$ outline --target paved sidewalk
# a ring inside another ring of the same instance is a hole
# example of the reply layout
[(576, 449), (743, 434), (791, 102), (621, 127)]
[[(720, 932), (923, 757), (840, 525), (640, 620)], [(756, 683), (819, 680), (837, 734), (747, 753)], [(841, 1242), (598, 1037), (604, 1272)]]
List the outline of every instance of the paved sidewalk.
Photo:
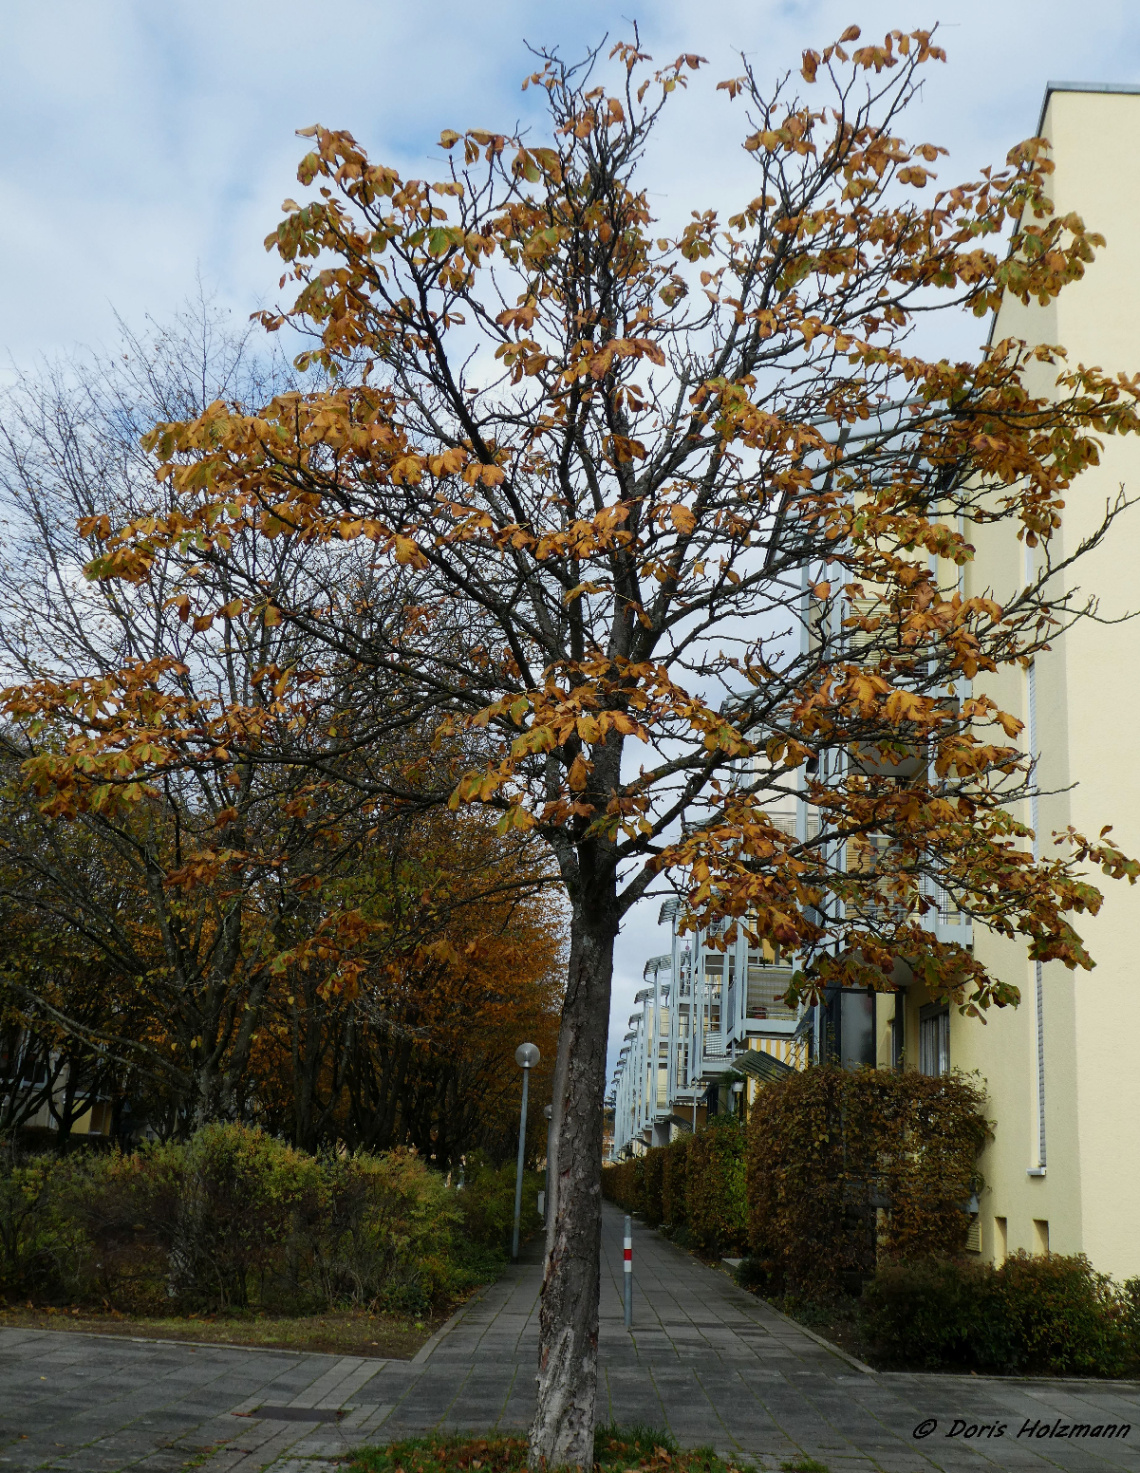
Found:
[[(607, 1205), (603, 1237), (599, 1419), (668, 1426), (682, 1446), (709, 1444), (767, 1470), (807, 1453), (830, 1469), (912, 1473), (921, 1469), (1140, 1469), (1140, 1385), (869, 1374), (653, 1232), (634, 1226), (635, 1330), (626, 1333), (622, 1319), (621, 1216)], [(353, 1446), (436, 1428), (524, 1432), (533, 1413), (541, 1246), (535, 1242), (504, 1278), (466, 1306), (444, 1334), (413, 1363), (175, 1345), (44, 1331), (0, 1331), (0, 1471), (45, 1468), (100, 1473), (137, 1468), (172, 1473), (194, 1460), (207, 1473), (321, 1473)], [(1016, 1435), (1025, 1422), (1047, 1429), (1131, 1423), (1131, 1436), (1107, 1441)], [(958, 1418), (963, 1428), (1006, 1425), (1005, 1435), (947, 1436)], [(933, 1420), (932, 1435), (916, 1440), (914, 1429)]]

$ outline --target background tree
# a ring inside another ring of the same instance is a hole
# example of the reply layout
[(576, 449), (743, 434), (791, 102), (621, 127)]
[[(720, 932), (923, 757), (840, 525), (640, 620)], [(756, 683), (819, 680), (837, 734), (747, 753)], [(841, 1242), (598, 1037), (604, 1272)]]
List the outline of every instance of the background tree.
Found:
[[(538, 1044), (544, 1060), (533, 1088), (540, 1106), (549, 1095), (561, 986), (562, 920), (535, 843), (498, 835), (483, 816), (434, 813), (379, 831), (354, 855), (349, 875), (320, 898), (324, 914), (351, 915), (354, 923), (343, 942), (335, 931), (322, 932), (320, 915), (298, 915), (298, 950), (274, 988), (252, 1073), (268, 1123), (309, 1149), (332, 1139), (371, 1152), (407, 1143), (444, 1170), (457, 1166), (465, 1153), (480, 1147), (498, 1161), (513, 1156), (517, 1135), (519, 1077), (513, 1051), (524, 1036)], [(545, 1120), (533, 1109), (532, 1140), (537, 1155), (544, 1154)], [(330, 976), (346, 958), (351, 968), (351, 987), (329, 987)], [(333, 896), (344, 910), (331, 911)]]
[[(701, 60), (689, 55), (654, 73), (635, 44), (615, 47), (616, 84), (544, 54), (529, 84), (545, 91), (550, 129), (543, 142), (480, 130), (442, 134), (451, 174), (433, 184), (372, 163), (349, 134), (316, 128), (298, 176), (312, 196), (292, 204), (271, 240), (300, 289), (292, 307), (263, 321), (312, 334), (297, 366), (319, 374), (312, 388), (275, 395), (254, 415), (224, 401), (151, 433), (164, 487), (158, 509), (116, 528), (106, 515), (88, 518), (93, 577), (148, 590), (176, 548), (188, 559), (179, 592), (206, 619), (211, 579), (223, 578), (247, 628), (276, 621), (323, 648), (322, 675), (363, 698), (372, 678), (435, 728), (440, 751), (467, 752), (469, 773), (451, 787), (448, 763), (385, 778), (388, 800), (490, 807), (504, 833), (531, 832), (548, 845), (570, 902), (569, 959), (554, 1089), (556, 1207), (549, 1226), (532, 1459), (589, 1465), (595, 1408), (601, 1112), (613, 943), (621, 918), (661, 875), (675, 874), (693, 923), (724, 913), (801, 959), (800, 996), (837, 981), (892, 986), (895, 959), (906, 958), (932, 992), (975, 1010), (1016, 1000), (1016, 991), (923, 926), (935, 880), (974, 921), (1025, 939), (1033, 957), (1089, 964), (1069, 917), (1100, 904), (1082, 866), (1135, 877), (1135, 867), (1106, 842), (1085, 842), (1037, 863), (1011, 810), (1032, 780), (1015, 721), (970, 682), (1031, 655), (1088, 609), (1050, 593), (1050, 579), (1082, 551), (1054, 552), (1066, 486), (1097, 455), (1097, 435), (1135, 430), (1137, 381), (1069, 367), (1056, 348), (999, 341), (966, 363), (918, 355), (913, 325), (933, 312), (990, 312), (1006, 291), (1046, 301), (1082, 273), (1098, 241), (1077, 217), (1050, 214), (1046, 144), (1033, 139), (975, 182), (935, 191), (936, 146), (907, 144), (896, 130), (922, 65), (943, 55), (923, 31), (856, 48), (856, 27), (769, 91), (749, 71), (721, 86), (747, 113), (742, 146), (756, 166), (754, 190), (724, 219), (701, 201), (679, 233), (657, 228), (637, 174), (659, 115)], [(263, 739), (259, 707), (233, 698), (190, 739), (164, 704), (135, 698), (131, 681), (162, 689), (163, 670), (150, 664), (101, 689), (102, 708), (80, 728), (72, 715), (92, 687), (80, 678), (9, 695), (12, 715), (73, 723), (65, 753), (31, 769), (80, 805), (96, 783), (124, 788), (217, 761), (220, 742), (239, 766)], [(970, 525), (997, 521), (1041, 548), (1038, 577), (1010, 600), (962, 597), (956, 571), (971, 559)], [(318, 572), (295, 593), (267, 580), (252, 548), (311, 548)], [(819, 824), (789, 835), (772, 810), (792, 793), (813, 807)], [(878, 863), (847, 865), (847, 846), (874, 834)], [(1033, 394), (1029, 369), (1055, 369), (1056, 391)]]
[[(377, 680), (350, 692), (311, 664), (312, 645), (279, 619), (239, 620), (226, 568), (197, 569), (193, 553), (173, 548), (144, 590), (84, 583), (76, 521), (99, 506), (132, 517), (153, 498), (154, 466), (137, 439), (158, 414), (199, 412), (216, 392), (250, 399), (289, 382), (279, 365), (259, 358), (201, 301), (167, 330), (124, 336), (122, 355), (48, 368), (19, 381), (0, 407), (0, 487), (8, 522), (0, 559), (0, 645), (9, 668), (49, 689), (74, 676), (88, 693), (67, 718), (9, 726), (0, 739), (0, 902), (9, 917), (0, 990), (10, 1018), (3, 1123), (15, 1130), (45, 1106), (69, 1129), (102, 1087), (164, 1137), (216, 1118), (271, 1119), (306, 1146), (344, 1142), (370, 1149), (414, 1143), (443, 1164), (502, 1133), (497, 1098), (516, 1073), (492, 1027), (515, 1005), (541, 1034), (557, 1006), (558, 918), (541, 896), (548, 877), (527, 835), (497, 837), (483, 820), (441, 826), (383, 806), (385, 770), (448, 763)], [(161, 710), (192, 754), (209, 728), (217, 738), (210, 762), (173, 761), (150, 789), (106, 783), (74, 790), (54, 780), (76, 718), (91, 736), (143, 709)], [(282, 542), (255, 552), (247, 573), (281, 602), (322, 577), (321, 551)], [(234, 705), (261, 712), (256, 763), (230, 760), (225, 714)], [(279, 1108), (280, 1061), (267, 1044), (288, 1018), (292, 1098)], [(228, 606), (219, 618), (195, 616), (182, 579), (199, 595)], [(468, 1108), (456, 1106), (457, 1082), (475, 1070), (481, 1089)], [(471, 1018), (470, 1035), (454, 1025), (458, 1006)]]

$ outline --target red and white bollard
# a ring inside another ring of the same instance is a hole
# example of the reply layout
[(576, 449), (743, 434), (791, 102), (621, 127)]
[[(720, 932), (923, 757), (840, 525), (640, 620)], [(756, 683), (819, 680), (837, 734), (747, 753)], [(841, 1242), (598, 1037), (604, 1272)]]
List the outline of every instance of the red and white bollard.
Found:
[(623, 1258), (624, 1280), (624, 1321), (626, 1329), (631, 1329), (633, 1320), (632, 1279), (632, 1220), (630, 1216), (625, 1216), (624, 1223)]

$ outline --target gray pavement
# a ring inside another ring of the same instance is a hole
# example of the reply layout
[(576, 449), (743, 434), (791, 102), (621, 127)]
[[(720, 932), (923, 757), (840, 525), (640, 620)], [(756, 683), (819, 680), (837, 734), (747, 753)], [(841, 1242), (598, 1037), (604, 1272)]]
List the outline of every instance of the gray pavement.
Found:
[[(604, 1218), (599, 1389), (599, 1420), (667, 1426), (683, 1446), (712, 1445), (767, 1470), (807, 1454), (830, 1469), (910, 1473), (920, 1469), (1140, 1469), (1140, 1384), (873, 1374), (645, 1228), (634, 1227), (635, 1327), (624, 1330), (621, 1295), (621, 1216), (607, 1205)], [(467, 1306), (412, 1362), (201, 1346), (33, 1330), (0, 1330), (0, 1471), (42, 1469), (97, 1473), (140, 1469), (171, 1473), (193, 1465), (211, 1473), (322, 1473), (355, 1446), (434, 1429), (524, 1432), (533, 1412), (541, 1245), (534, 1243), (517, 1266)], [(1127, 1437), (1077, 1439), (1062, 1434), (1070, 1425), (1132, 1425)], [(928, 1437), (915, 1438), (915, 1429), (934, 1421)]]

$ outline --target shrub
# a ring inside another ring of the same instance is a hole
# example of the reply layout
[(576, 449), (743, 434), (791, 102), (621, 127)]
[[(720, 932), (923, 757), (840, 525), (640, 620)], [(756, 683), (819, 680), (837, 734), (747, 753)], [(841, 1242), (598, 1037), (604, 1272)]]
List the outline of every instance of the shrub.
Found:
[(745, 1134), (735, 1117), (714, 1117), (698, 1135), (683, 1135), (664, 1147), (652, 1148), (641, 1155), (603, 1169), (602, 1194), (625, 1212), (640, 1214), (651, 1227), (666, 1224), (672, 1236), (710, 1256), (743, 1248), (746, 1239), (747, 1221), (744, 1166)]
[(752, 1252), (769, 1275), (776, 1291), (819, 1300), (857, 1291), (880, 1262), (955, 1255), (964, 1249), (968, 1220), (962, 1207), (979, 1184), (976, 1161), (987, 1134), (980, 1088), (958, 1075), (939, 1078), (874, 1070), (852, 1072), (825, 1065), (761, 1087), (751, 1107), (747, 1164), (748, 1230)]
[(1034, 1256), (1015, 1252), (998, 1271), (1005, 1314), (1016, 1348), (1016, 1369), (1119, 1377), (1136, 1352), (1130, 1336), (1131, 1302), (1127, 1290), (1116, 1286), (1108, 1275), (1095, 1272), (1084, 1254), (1068, 1256), (1053, 1254)]
[[(509, 1253), (513, 1224), (516, 1165), (509, 1162), (496, 1168), (479, 1152), (466, 1158), (463, 1189), (456, 1194), (465, 1238), (473, 1245), (490, 1253), (504, 1256)], [(538, 1173), (524, 1172), (520, 1222), (524, 1238), (530, 1235), (539, 1221), (537, 1200), (541, 1179)]]
[(171, 1292), (181, 1303), (204, 1309), (246, 1308), (250, 1303), (251, 1279), (258, 1278), (258, 1299), (264, 1301), (269, 1281), (280, 1276), (282, 1261), (306, 1187), (316, 1189), (314, 1160), (258, 1131), (239, 1125), (210, 1124), (199, 1130), (184, 1147), (171, 1146), (151, 1148), (149, 1165), (154, 1187), (155, 1219), (169, 1252)]
[(66, 1173), (66, 1163), (56, 1158), (36, 1158), (18, 1166), (9, 1153), (0, 1162), (0, 1291), (6, 1295), (55, 1294), (85, 1247), (82, 1234), (60, 1209), (60, 1182)]
[(1119, 1376), (1137, 1359), (1140, 1348), (1133, 1331), (1133, 1290), (1116, 1286), (1108, 1276), (1094, 1272), (1084, 1255), (1031, 1257), (1018, 1252), (1000, 1267), (949, 1260), (883, 1266), (864, 1290), (859, 1308), (860, 1332), (870, 1354), (883, 1363), (941, 1369)]
[(602, 1191), (604, 1196), (627, 1213), (639, 1212), (641, 1206), (640, 1189), (640, 1158), (633, 1158), (624, 1162), (606, 1167), (602, 1174)]
[(411, 1151), (395, 1150), (383, 1156), (334, 1157), (322, 1160), (310, 1176), (298, 1237), (303, 1256), (301, 1268), (317, 1303), (368, 1305), (411, 1314), (422, 1314), (454, 1284), (453, 1229), (462, 1216), (457, 1198), (438, 1173), (428, 1170)]
[(694, 1136), (686, 1134), (674, 1140), (662, 1150), (662, 1213), (664, 1222), (674, 1231), (687, 1226), (688, 1165), (690, 1149)]
[(706, 1127), (691, 1139), (687, 1157), (688, 1169), (686, 1220), (690, 1239), (699, 1250), (711, 1256), (744, 1249), (747, 1233), (747, 1213), (745, 1167), (745, 1132), (736, 1117), (713, 1117)]
[(648, 1151), (642, 1159), (641, 1190), (641, 1213), (644, 1220), (650, 1227), (658, 1227), (664, 1219), (663, 1202), (663, 1168), (665, 1153), (664, 1148), (655, 1148)]
[(1125, 1281), (1122, 1290), (1125, 1330), (1131, 1358), (1140, 1363), (1140, 1278), (1133, 1278)]
[(878, 1362), (932, 1370), (957, 1368), (1001, 1372), (1009, 1367), (1014, 1353), (997, 1277), (991, 1265), (931, 1260), (916, 1264), (885, 1264), (863, 1290), (858, 1310), (860, 1332), (869, 1352)]
[(772, 1294), (772, 1286), (769, 1271), (761, 1261), (750, 1255), (745, 1255), (735, 1269), (734, 1277), (739, 1286), (750, 1292), (765, 1296)]
[[(489, 1264), (472, 1265), (457, 1229), (465, 1207), (486, 1233), (501, 1237), (502, 1198), (508, 1196), (507, 1235), (513, 1203), (513, 1168), (508, 1191), (496, 1172), (482, 1190), (458, 1194), (411, 1152), (314, 1158), (241, 1125), (210, 1125), (182, 1144), (152, 1144), (135, 1153), (81, 1154), (0, 1165), (0, 1291), (70, 1302), (95, 1302), (133, 1313), (179, 1310), (214, 1312), (255, 1307), (284, 1313), (362, 1304), (421, 1315), (434, 1303), (487, 1276)], [(530, 1178), (528, 1201), (534, 1211), (535, 1185)]]
[(113, 1309), (135, 1313), (160, 1312), (177, 1300), (176, 1271), (170, 1257), (176, 1222), (181, 1163), (171, 1148), (150, 1148), (139, 1153), (68, 1156), (66, 1169), (57, 1180), (61, 1210), (80, 1233), (71, 1282), (58, 1284), (57, 1293), (68, 1299), (95, 1300)]

